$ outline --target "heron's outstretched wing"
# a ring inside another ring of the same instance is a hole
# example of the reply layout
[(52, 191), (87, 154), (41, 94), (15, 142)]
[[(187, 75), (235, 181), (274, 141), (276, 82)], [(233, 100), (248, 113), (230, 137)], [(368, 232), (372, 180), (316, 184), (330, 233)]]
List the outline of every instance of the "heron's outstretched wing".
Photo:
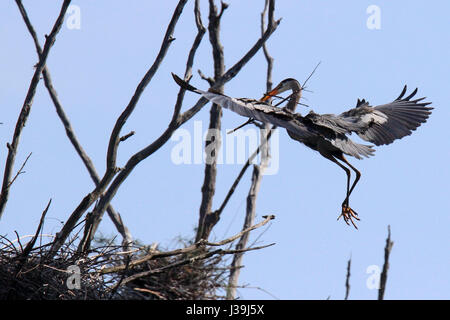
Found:
[[(265, 123), (269, 123), (286, 129), (292, 138), (306, 144), (316, 142), (320, 137), (338, 149), (347, 154), (355, 157), (359, 159), (363, 156), (367, 157), (373, 154), (374, 150), (369, 146), (355, 143), (345, 136), (348, 130), (347, 128), (337, 128), (337, 124), (343, 122), (332, 115), (318, 115), (311, 112), (306, 118), (300, 115), (283, 108), (277, 108), (267, 103), (252, 99), (242, 98), (232, 98), (220, 93), (202, 91), (189, 84), (177, 76), (172, 74), (176, 82), (183, 88), (201, 95), (210, 101), (235, 112), (242, 116), (255, 119)], [(333, 120), (328, 116), (333, 116)]]
[(312, 136), (314, 134), (298, 119), (300, 119), (298, 115), (283, 109), (272, 106), (268, 103), (246, 98), (233, 98), (220, 93), (199, 90), (178, 77), (174, 74), (172, 74), (173, 78), (179, 85), (187, 90), (197, 93), (214, 103), (232, 111), (242, 116), (255, 119), (264, 123), (269, 123), (273, 125), (285, 128), (293, 132), (298, 136), (304, 138)]
[(432, 102), (422, 102), (425, 98), (411, 100), (417, 92), (417, 87), (410, 95), (404, 97), (407, 87), (406, 84), (399, 97), (392, 102), (387, 104), (372, 107), (364, 100), (358, 100), (356, 107), (337, 116), (343, 123), (343, 126), (347, 128), (349, 132), (355, 132), (363, 139), (371, 142), (377, 145), (386, 145), (391, 143), (395, 140), (411, 134), (415, 130), (423, 123), (427, 120), (433, 108), (427, 106)]

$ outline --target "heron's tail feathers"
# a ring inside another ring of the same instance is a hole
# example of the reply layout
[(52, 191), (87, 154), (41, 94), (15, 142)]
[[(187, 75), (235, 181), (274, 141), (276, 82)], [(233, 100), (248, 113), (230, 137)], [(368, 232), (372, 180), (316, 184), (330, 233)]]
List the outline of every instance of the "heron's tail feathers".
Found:
[(332, 144), (346, 154), (354, 157), (358, 159), (362, 159), (364, 157), (369, 157), (374, 155), (375, 149), (370, 145), (361, 144), (353, 142), (352, 140), (346, 137), (347, 138), (343, 139), (338, 138), (333, 141)]
[(371, 145), (357, 144), (356, 142), (355, 144), (359, 154), (363, 156), (368, 158), (369, 157), (374, 155), (375, 149), (373, 149)]

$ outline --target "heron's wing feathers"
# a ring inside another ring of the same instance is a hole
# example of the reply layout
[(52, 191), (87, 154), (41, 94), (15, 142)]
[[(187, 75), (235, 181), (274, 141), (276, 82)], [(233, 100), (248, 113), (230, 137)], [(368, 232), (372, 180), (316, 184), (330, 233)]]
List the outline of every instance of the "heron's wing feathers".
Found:
[(305, 125), (331, 144), (346, 154), (361, 159), (362, 156), (367, 157), (371, 156), (375, 151), (372, 146), (355, 143), (345, 134), (349, 132), (349, 128), (353, 128), (352, 123), (333, 114), (322, 114), (324, 115), (317, 114), (312, 111), (307, 115), (299, 120), (303, 122)]
[(422, 102), (425, 98), (410, 100), (417, 92), (417, 88), (408, 96), (404, 98), (407, 88), (405, 85), (399, 97), (392, 102), (387, 104), (372, 107), (364, 100), (358, 100), (356, 107), (338, 116), (344, 122), (343, 126), (347, 128), (349, 132), (355, 132), (363, 139), (373, 143), (378, 146), (392, 143), (395, 140), (411, 134), (414, 130), (427, 120), (433, 108), (427, 106), (431, 102)]
[(339, 117), (333, 114), (318, 114), (311, 110), (304, 118), (304, 120), (313, 124), (319, 126), (329, 129), (337, 133), (344, 134), (350, 132), (352, 128), (352, 123), (348, 121), (344, 118)]
[(312, 136), (313, 132), (308, 129), (301, 120), (301, 117), (294, 113), (289, 112), (284, 109), (277, 108), (267, 103), (252, 99), (244, 98), (232, 98), (225, 95), (211, 92), (203, 92), (202, 95), (213, 103), (217, 104), (242, 116), (255, 119), (264, 123), (269, 123), (276, 126), (281, 127), (293, 132), (297, 135), (304, 138)]
[(329, 142), (344, 153), (348, 155), (352, 156), (358, 159), (362, 159), (362, 156), (367, 157), (372, 156), (375, 151), (370, 145), (366, 145), (353, 142), (350, 138), (342, 134), (340, 134)]
[(267, 103), (252, 99), (242, 98), (232, 98), (223, 94), (214, 92), (200, 90), (196, 88), (172, 73), (174, 79), (178, 85), (183, 88), (201, 95), (205, 98), (214, 103), (223, 107), (231, 110), (242, 116), (255, 119), (262, 122), (285, 128), (293, 132), (300, 137), (305, 138), (312, 136), (313, 134), (300, 120), (299, 116), (291, 112), (273, 106)]

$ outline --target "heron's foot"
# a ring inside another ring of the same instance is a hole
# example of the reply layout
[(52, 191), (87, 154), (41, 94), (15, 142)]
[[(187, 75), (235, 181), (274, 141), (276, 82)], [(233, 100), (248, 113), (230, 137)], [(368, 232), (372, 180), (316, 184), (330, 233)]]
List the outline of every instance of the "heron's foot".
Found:
[(359, 221), (360, 219), (358, 216), (357, 212), (355, 211), (346, 204), (343, 204), (342, 207), (342, 212), (338, 218), (338, 220), (342, 217), (347, 225), (350, 225), (349, 221), (356, 229), (358, 229), (355, 223), (354, 219)]

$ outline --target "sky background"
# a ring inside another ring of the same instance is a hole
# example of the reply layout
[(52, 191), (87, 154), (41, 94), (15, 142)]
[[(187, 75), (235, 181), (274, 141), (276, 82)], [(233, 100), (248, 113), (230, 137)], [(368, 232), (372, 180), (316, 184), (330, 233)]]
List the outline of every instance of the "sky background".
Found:
[[(264, 176), (257, 202), (257, 222), (266, 214), (277, 215), (270, 226), (253, 232), (250, 239), (260, 244), (277, 243), (272, 247), (246, 254), (239, 283), (252, 287), (238, 290), (239, 298), (246, 299), (339, 299), (344, 298), (347, 260), (352, 257), (350, 299), (377, 299), (377, 290), (369, 289), (367, 268), (374, 265), (382, 267), (387, 227), (391, 225), (393, 245), (385, 299), (449, 299), (450, 275), (450, 206), (449, 202), (450, 150), (448, 141), (450, 52), (448, 15), (450, 8), (449, 1), (311, 1), (285, 0), (276, 2), (275, 18), (282, 18), (281, 25), (266, 44), (274, 60), (273, 80), (275, 84), (289, 76), (303, 81), (320, 60), (322, 64), (308, 83), (307, 102), (317, 113), (339, 113), (355, 106), (357, 98), (364, 98), (374, 105), (390, 102), (397, 97), (405, 84), (412, 90), (419, 87), (418, 97), (426, 96), (435, 108), (428, 122), (411, 135), (388, 146), (378, 147), (375, 157), (363, 160), (349, 159), (363, 174), (351, 198), (351, 206), (360, 213), (359, 231), (336, 220), (345, 192), (345, 172), (309, 149), (290, 139), (284, 130), (279, 131), (279, 170), (276, 175)], [(47, 61), (54, 86), (80, 141), (102, 176), (105, 167), (105, 157), (109, 136), (116, 119), (128, 102), (136, 87), (156, 56), (176, 1), (79, 1), (72, 2), (81, 9), (81, 29), (73, 29), (63, 26)], [(27, 124), (23, 131), (16, 160), (15, 172), (31, 151), (25, 171), (13, 185), (5, 213), (0, 221), (0, 234), (15, 239), (15, 229), (21, 236), (33, 234), (48, 200), (53, 199), (44, 227), (44, 234), (55, 234), (81, 199), (94, 187), (91, 179), (67, 138), (42, 80), (38, 88)], [(176, 165), (171, 160), (171, 151), (178, 142), (171, 141), (138, 166), (122, 186), (112, 202), (135, 238), (147, 244), (155, 242), (166, 248), (178, 248), (177, 237), (192, 238), (197, 223), (204, 164)], [(170, 120), (178, 89), (169, 72), (183, 75), (187, 54), (196, 33), (193, 11), (193, 1), (189, 1), (175, 31), (175, 40), (159, 70), (146, 90), (123, 130), (123, 135), (134, 129), (136, 135), (120, 145), (118, 163), (122, 166), (133, 153), (152, 142), (166, 127)], [(14, 1), (0, 1), (0, 123), (0, 163), (3, 170), (9, 142), (37, 61), (35, 48)], [(223, 16), (221, 37), (227, 69), (240, 59), (260, 36), (260, 13), (265, 2), (228, 0), (230, 6)], [(260, 98), (265, 89), (266, 62), (260, 51), (224, 89), (229, 96)], [(210, 238), (219, 240), (238, 232), (242, 226), (251, 173), (248, 169)], [(60, 1), (23, 1), (43, 45), (44, 35), (49, 33), (60, 9)], [(241, 168), (240, 164), (219, 164), (214, 209), (219, 206)], [(214, 73), (210, 42), (206, 33), (196, 57), (194, 68), (210, 76)], [(366, 26), (369, 5), (378, 5), (381, 13), (381, 29), (372, 31)], [(193, 134), (194, 120), (201, 121), (204, 129), (208, 126), (210, 103), (182, 127)], [(224, 109), (222, 134), (246, 120)], [(117, 234), (106, 214), (99, 231), (107, 237)], [(188, 92), (182, 110), (190, 108), (199, 97)], [(204, 89), (208, 86), (195, 71), (191, 84)], [(207, 24), (208, 10), (206, 1), (201, 1), (203, 23)], [(300, 107), (297, 112), (306, 113), (308, 109)]]

